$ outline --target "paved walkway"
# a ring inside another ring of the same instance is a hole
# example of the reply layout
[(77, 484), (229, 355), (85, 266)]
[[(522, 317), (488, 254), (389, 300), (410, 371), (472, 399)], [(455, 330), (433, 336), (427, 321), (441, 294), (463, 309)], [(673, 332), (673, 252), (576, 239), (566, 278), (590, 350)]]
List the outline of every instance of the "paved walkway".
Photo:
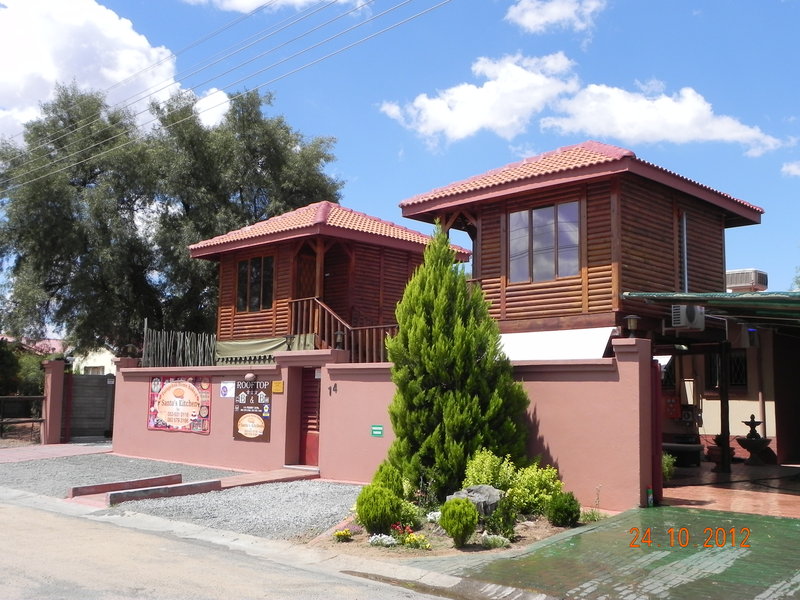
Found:
[(20, 446), (0, 449), (0, 463), (7, 463), (50, 458), (57, 458), (88, 454), (108, 453), (112, 452), (111, 442), (93, 442), (82, 444), (72, 444), (34, 445)]

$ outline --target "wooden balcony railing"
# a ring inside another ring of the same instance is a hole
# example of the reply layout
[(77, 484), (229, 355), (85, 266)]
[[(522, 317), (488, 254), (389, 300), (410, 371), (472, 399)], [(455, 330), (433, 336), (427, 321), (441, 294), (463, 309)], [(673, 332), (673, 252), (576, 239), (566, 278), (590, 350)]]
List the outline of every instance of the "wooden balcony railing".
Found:
[(351, 361), (356, 363), (375, 362), (388, 362), (385, 342), (387, 337), (395, 335), (397, 331), (397, 324), (360, 327), (353, 327), (341, 318), (329, 307), (318, 299), (312, 297), (289, 301), (290, 309), (290, 334), (297, 335), (311, 333), (315, 335), (315, 345), (320, 348), (340, 348), (350, 352)]

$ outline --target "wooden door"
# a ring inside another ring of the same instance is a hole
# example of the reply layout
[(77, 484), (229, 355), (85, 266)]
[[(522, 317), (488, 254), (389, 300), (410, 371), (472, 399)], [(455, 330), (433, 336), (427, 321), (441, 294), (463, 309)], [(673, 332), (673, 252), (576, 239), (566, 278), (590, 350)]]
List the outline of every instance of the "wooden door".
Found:
[(302, 377), (301, 408), (300, 438), (299, 461), (302, 465), (318, 466), (319, 462), (320, 401), (320, 381), (317, 377), (315, 368), (302, 368)]
[(295, 294), (296, 299), (307, 298), (316, 296), (316, 257), (308, 248), (304, 248), (296, 257)]

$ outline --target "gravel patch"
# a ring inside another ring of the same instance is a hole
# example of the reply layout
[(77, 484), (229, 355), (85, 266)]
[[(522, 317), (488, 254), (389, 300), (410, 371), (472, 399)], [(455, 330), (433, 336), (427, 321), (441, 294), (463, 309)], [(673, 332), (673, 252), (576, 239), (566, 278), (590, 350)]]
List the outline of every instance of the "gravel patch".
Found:
[[(277, 540), (308, 540), (329, 529), (349, 516), (362, 486), (315, 480), (305, 480), (233, 488), (221, 491), (178, 497), (129, 501), (94, 514), (121, 515), (132, 512), (140, 513)], [(184, 464), (123, 457), (110, 454), (92, 454), (68, 457), (0, 464), (0, 486), (27, 491), (46, 496), (65, 498), (70, 487), (137, 479), (180, 473), (184, 482), (218, 479), (240, 473), (236, 471), (198, 467)]]
[(33, 492), (42, 495), (65, 499), (69, 488), (73, 487), (130, 480), (181, 473), (184, 482), (199, 481), (237, 475), (237, 471), (199, 467), (176, 463), (122, 457), (109, 454), (92, 454), (10, 463), (0, 463), (0, 486)]
[(349, 515), (362, 486), (315, 480), (303, 480), (234, 488), (216, 492), (180, 497), (142, 500), (123, 503), (98, 514), (123, 514), (130, 511), (271, 539), (292, 540), (307, 540), (324, 532), (339, 523)]

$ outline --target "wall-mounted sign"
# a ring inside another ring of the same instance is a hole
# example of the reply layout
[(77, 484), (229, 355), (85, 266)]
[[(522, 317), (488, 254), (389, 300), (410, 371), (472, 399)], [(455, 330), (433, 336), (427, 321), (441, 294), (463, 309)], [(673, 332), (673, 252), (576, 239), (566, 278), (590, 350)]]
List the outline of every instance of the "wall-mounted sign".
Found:
[(211, 379), (207, 377), (153, 377), (150, 384), (148, 410), (147, 427), (151, 430), (187, 432), (197, 433), (206, 435), (210, 433)]
[(272, 381), (272, 392), (275, 393), (284, 393), (284, 383), (282, 380)]
[(235, 384), (233, 430), (233, 436), (234, 440), (247, 441), (270, 442), (271, 407), (271, 381), (251, 381), (237, 380)]
[(383, 425), (372, 425), (371, 428), (371, 436), (374, 437), (383, 437), (383, 429), (384, 429)]
[(221, 381), (219, 389), (219, 394), (220, 398), (233, 398), (235, 394), (235, 381)]

